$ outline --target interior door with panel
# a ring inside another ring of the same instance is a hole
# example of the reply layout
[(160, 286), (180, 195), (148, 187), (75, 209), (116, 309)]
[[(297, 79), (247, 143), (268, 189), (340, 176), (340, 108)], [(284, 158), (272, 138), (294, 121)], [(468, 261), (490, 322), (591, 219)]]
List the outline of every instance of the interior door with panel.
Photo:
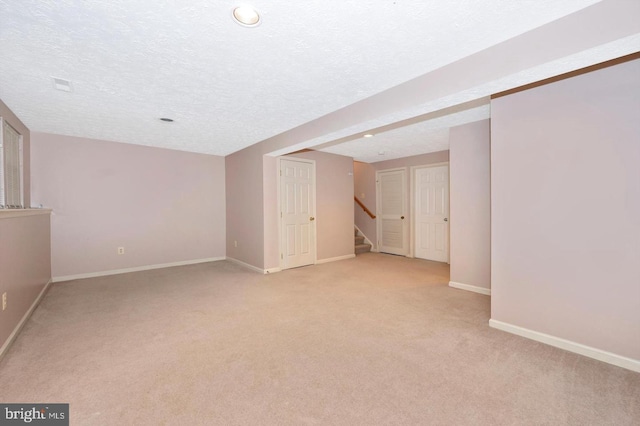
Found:
[(406, 200), (406, 169), (396, 169), (398, 170), (380, 171), (376, 173), (378, 207), (377, 205), (378, 217), (378, 246), (380, 252), (401, 255), (408, 255), (408, 250)]
[(314, 264), (316, 253), (315, 200), (315, 163), (310, 161), (287, 159), (280, 159), (280, 201), (281, 223), (281, 269), (287, 269)]
[(415, 232), (415, 257), (442, 262), (449, 262), (449, 169), (448, 165), (432, 167), (427, 167), (415, 169), (415, 210), (414, 214)]

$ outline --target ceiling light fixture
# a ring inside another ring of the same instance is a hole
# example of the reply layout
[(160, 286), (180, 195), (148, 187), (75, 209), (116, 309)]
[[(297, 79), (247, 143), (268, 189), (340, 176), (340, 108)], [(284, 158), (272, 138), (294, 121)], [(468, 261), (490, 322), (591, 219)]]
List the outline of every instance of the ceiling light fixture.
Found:
[(374, 135), (369, 133), (368, 134), (364, 134), (363, 137), (368, 138), (373, 137)]
[(170, 118), (160, 118), (161, 121), (168, 122), (173, 122), (174, 120)]
[(253, 27), (257, 26), (260, 22), (260, 16), (256, 10), (248, 6), (241, 6), (234, 9), (232, 15), (234, 19), (238, 24), (249, 27)]

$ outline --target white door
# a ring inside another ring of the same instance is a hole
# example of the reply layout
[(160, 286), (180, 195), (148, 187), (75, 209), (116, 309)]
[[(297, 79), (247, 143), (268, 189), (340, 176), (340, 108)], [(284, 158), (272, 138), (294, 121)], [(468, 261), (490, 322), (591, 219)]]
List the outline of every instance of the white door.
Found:
[(280, 159), (280, 191), (281, 213), (281, 253), (282, 269), (294, 268), (315, 263), (316, 240), (315, 229), (315, 163), (301, 160), (290, 160)]
[(415, 257), (442, 262), (449, 262), (449, 229), (448, 225), (449, 211), (449, 167), (445, 166), (430, 167), (415, 169)]
[(378, 244), (380, 252), (402, 255), (408, 255), (406, 208), (406, 169), (394, 170), (377, 172), (377, 188), (378, 192), (377, 196), (378, 204), (377, 208), (378, 216)]

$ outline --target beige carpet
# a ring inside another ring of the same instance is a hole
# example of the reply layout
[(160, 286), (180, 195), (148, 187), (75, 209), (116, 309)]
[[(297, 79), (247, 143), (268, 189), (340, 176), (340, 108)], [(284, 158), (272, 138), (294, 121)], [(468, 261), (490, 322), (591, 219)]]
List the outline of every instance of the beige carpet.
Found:
[(70, 402), (71, 425), (379, 425), (640, 425), (640, 374), (629, 371), (489, 328), (489, 297), (447, 287), (448, 265), (368, 252), (353, 259), (262, 276), (226, 262), (220, 262), (54, 284), (0, 365), (0, 402)]

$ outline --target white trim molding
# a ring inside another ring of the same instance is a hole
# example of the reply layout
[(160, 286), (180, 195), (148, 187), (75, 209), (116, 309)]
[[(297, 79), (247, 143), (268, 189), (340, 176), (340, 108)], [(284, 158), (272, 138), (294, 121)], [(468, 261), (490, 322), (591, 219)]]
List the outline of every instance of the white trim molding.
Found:
[(4, 357), (9, 348), (16, 338), (26, 323), (42, 300), (44, 296), (49, 289), (53, 280), (49, 279), (30, 307), (16, 326), (5, 342), (0, 349), (0, 361)]
[(364, 234), (358, 226), (354, 224), (354, 228), (357, 230), (360, 235), (364, 237), (365, 244), (366, 243), (371, 245), (371, 248), (372, 252), (375, 246), (371, 240)]
[(640, 372), (640, 361), (588, 346), (582, 344), (557, 337), (496, 320), (490, 318), (489, 323), (490, 327), (543, 343), (555, 347), (575, 353), (636, 372)]
[(21, 217), (39, 215), (47, 215), (52, 213), (51, 209), (28, 208), (26, 209), (0, 209), (0, 219), (8, 219), (10, 218)]
[(244, 268), (261, 274), (265, 274), (273, 272), (277, 272), (276, 269), (281, 269), (279, 268), (273, 268), (265, 270), (255, 266), (231, 257), (226, 257), (226, 260), (238, 265)]
[(491, 289), (489, 289), (482, 287), (471, 285), (450, 281), (448, 286), (455, 288), (468, 291), (490, 296), (491, 294)]
[(157, 269), (179, 266), (189, 265), (203, 263), (225, 260), (225, 257), (217, 257), (211, 258), (199, 259), (184, 261), (142, 266), (121, 269), (79, 274), (55, 277), (51, 280), (54, 282), (60, 282), (81, 279), (90, 278), (113, 275)]
[(347, 255), (346, 255), (335, 257), (317, 260), (315, 264), (321, 264), (328, 263), (336, 261), (344, 260), (354, 258), (357, 256), (354, 254), (349, 254)]

